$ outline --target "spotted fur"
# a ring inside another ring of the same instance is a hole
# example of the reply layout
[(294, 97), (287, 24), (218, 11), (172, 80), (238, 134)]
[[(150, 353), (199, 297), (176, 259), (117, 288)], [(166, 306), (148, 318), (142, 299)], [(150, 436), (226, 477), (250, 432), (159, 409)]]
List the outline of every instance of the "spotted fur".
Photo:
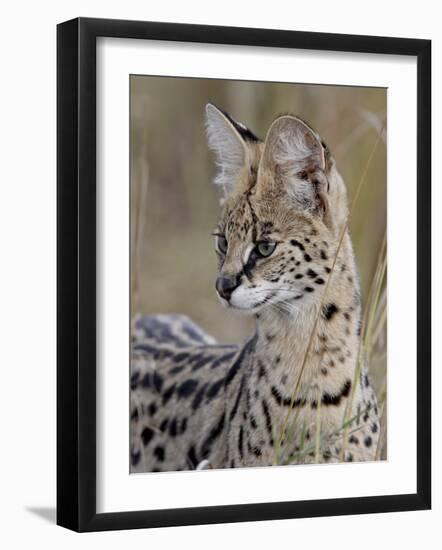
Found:
[[(216, 155), (219, 172), (216, 179), (224, 191), (222, 213), (214, 234), (225, 240), (225, 252), (219, 251), (219, 277), (234, 278), (236, 286), (230, 294), (219, 295), (222, 305), (256, 316), (256, 332), (241, 346), (221, 345), (183, 315), (140, 316), (134, 320), (132, 335), (131, 385), (131, 472), (240, 467), (292, 463), (375, 460), (380, 427), (376, 397), (365, 368), (356, 377), (360, 335), (361, 309), (359, 283), (350, 237), (345, 225), (347, 214), (346, 188), (328, 148), (308, 125), (292, 115), (279, 116), (272, 124), (263, 142), (233, 118), (212, 105), (207, 106), (207, 125), (210, 145)], [(269, 257), (261, 256), (256, 247), (261, 242), (277, 243)], [(319, 427), (322, 439), (319, 456), (315, 450), (316, 431)], [(349, 419), (348, 429), (342, 430), (344, 417)]]

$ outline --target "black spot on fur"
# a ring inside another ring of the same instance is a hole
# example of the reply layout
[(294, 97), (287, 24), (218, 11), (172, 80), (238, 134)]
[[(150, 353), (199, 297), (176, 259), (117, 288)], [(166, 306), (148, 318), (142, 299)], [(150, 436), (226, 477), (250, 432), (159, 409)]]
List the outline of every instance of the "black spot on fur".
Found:
[(178, 366), (171, 368), (169, 372), (172, 376), (173, 375), (177, 374), (181, 372), (185, 369), (185, 365), (181, 365), (183, 366)]
[(204, 386), (199, 389), (194, 398), (192, 404), (192, 408), (194, 411), (198, 409), (202, 402), (204, 395), (206, 387), (207, 389), (207, 384), (204, 385)]
[(275, 387), (277, 386), (272, 386), (271, 391), (271, 393), (278, 405), (281, 405), (282, 403), (282, 398), (281, 394), (277, 388)]
[(157, 411), (157, 407), (156, 403), (151, 403), (148, 408), (148, 412), (150, 416), (154, 416)]
[(154, 432), (151, 428), (147, 427), (145, 427), (141, 433), (141, 437), (143, 445), (146, 446), (151, 441), (154, 436)]
[(173, 437), (175, 437), (176, 436), (178, 432), (177, 419), (175, 418), (173, 418), (169, 426), (169, 434)]
[(165, 432), (167, 428), (169, 423), (169, 419), (167, 418), (163, 420), (160, 425), (160, 428), (159, 428), (161, 432)]
[(262, 378), (266, 376), (266, 370), (262, 362), (260, 361), (259, 360), (258, 381)]
[(292, 246), (297, 247), (302, 251), (305, 251), (305, 249), (304, 245), (295, 239), (292, 239), (290, 242)]
[(159, 462), (164, 462), (165, 458), (165, 452), (164, 447), (160, 446), (157, 446), (154, 450), (154, 454), (156, 458)]
[(296, 408), (300, 406), (304, 406), (306, 404), (306, 400), (303, 398), (298, 398), (292, 401), (292, 398), (288, 396), (287, 397), (283, 397), (280, 390), (276, 386), (272, 386), (271, 393), (275, 400), (278, 405), (288, 407), (292, 406), (292, 408)]
[(315, 284), (321, 285), (324, 284), (325, 280), (319, 277), (315, 280)]
[(196, 454), (195, 447), (193, 444), (188, 451), (187, 455), (187, 459), (191, 467), (195, 469), (197, 466), (199, 462), (197, 457)]
[(303, 275), (301, 274), (296, 274), (295, 277), (295, 279), (302, 279), (303, 277)]
[(189, 379), (185, 381), (178, 387), (177, 391), (178, 397), (178, 398), (182, 398), (190, 396), (196, 389), (198, 385), (198, 380), (193, 379)]
[(141, 384), (143, 388), (150, 388), (150, 373), (146, 373), (143, 378)]
[(342, 389), (341, 390), (341, 395), (344, 397), (348, 397), (349, 394), (352, 386), (352, 384), (351, 380), (347, 379)]
[(175, 390), (176, 386), (176, 384), (172, 384), (168, 389), (167, 388), (163, 394), (162, 399), (162, 401), (163, 405), (167, 403), (169, 401), (173, 394)]
[(193, 363), (192, 370), (192, 371), (196, 371), (207, 365), (207, 363), (211, 362), (213, 358), (210, 356), (196, 356), (193, 360), (189, 361)]
[(137, 372), (136, 372), (132, 374), (130, 383), (131, 385), (131, 389), (134, 390), (137, 386), (139, 381), (140, 373), (138, 370)]
[(262, 402), (262, 407), (265, 419), (266, 427), (267, 430), (270, 437), (270, 442), (273, 447), (273, 432), (271, 416), (269, 410), (267, 403), (264, 399)]
[(184, 333), (192, 340), (198, 343), (205, 343), (205, 341), (203, 337), (195, 330), (190, 326), (188, 324), (184, 324), (181, 328)]
[(223, 413), (216, 424), (212, 428), (208, 436), (203, 443), (201, 449), (201, 454), (204, 459), (206, 459), (210, 453), (211, 447), (213, 444), (223, 431), (225, 423), (225, 413)]
[(372, 444), (372, 440), (371, 436), (368, 436), (364, 439), (364, 443), (366, 447), (370, 447)]
[(318, 274), (313, 270), (312, 269), (308, 269), (308, 272), (307, 270), (306, 275), (310, 277), (311, 278), (316, 278)]
[(321, 259), (326, 260), (328, 259), (326, 252), (323, 250), (321, 250), (320, 253)]
[(246, 355), (252, 352), (255, 346), (257, 338), (256, 334), (244, 347), (241, 351), (238, 357), (229, 370), (226, 377), (225, 383), (227, 387), (232, 382), (239, 370)]
[(211, 369), (214, 369), (218, 367), (222, 364), (231, 360), (235, 356), (236, 352), (231, 352), (221, 356), (215, 359), (211, 364)]
[(238, 452), (241, 459), (242, 461), (243, 457), (243, 426), (241, 425), (239, 430), (238, 439)]
[(182, 434), (186, 431), (187, 427), (187, 419), (188, 418), (184, 417), (181, 422), (180, 431), (181, 435)]
[(220, 390), (223, 386), (225, 381), (223, 377), (221, 379), (212, 384), (208, 389), (206, 394), (208, 399), (212, 399), (217, 396)]
[(349, 443), (355, 444), (355, 445), (359, 444), (359, 440), (355, 435), (351, 435), (349, 438)]
[[(239, 390), (235, 400), (234, 405), (230, 413), (230, 415), (229, 420), (232, 421), (235, 417), (238, 410), (239, 404), (243, 390), (244, 384), (244, 378), (242, 378)], [(248, 397), (249, 399), (249, 395), (248, 393)]]
[(163, 378), (159, 375), (157, 371), (154, 371), (153, 376), (153, 385), (154, 387), (157, 392), (161, 392), (161, 391), (163, 384)]
[(254, 446), (252, 449), (253, 454), (257, 457), (258, 457), (262, 456), (262, 451), (260, 447)]
[(339, 311), (338, 307), (333, 303), (326, 304), (328, 305), (323, 306), (322, 311), (323, 316), (327, 321), (331, 320), (334, 315)]
[(321, 403), (325, 406), (336, 406), (340, 404), (342, 398), (348, 397), (351, 389), (352, 384), (350, 379), (347, 379), (345, 383), (342, 387), (339, 393), (334, 395), (327, 392), (324, 392), (321, 399)]
[(304, 256), (304, 260), (307, 262), (311, 262), (312, 260), (311, 256), (309, 254), (305, 254)]
[(310, 293), (314, 292), (314, 288), (310, 287), (309, 288), (308, 286), (304, 288), (305, 291)]

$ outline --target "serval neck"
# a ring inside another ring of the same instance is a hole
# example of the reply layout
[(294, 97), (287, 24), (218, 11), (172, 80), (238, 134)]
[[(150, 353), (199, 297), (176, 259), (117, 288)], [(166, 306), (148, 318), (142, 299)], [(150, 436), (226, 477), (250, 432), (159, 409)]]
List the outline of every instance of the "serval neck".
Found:
[(249, 376), (249, 384), (255, 388), (264, 385), (271, 388), (275, 385), (281, 392), (292, 395), (296, 386), (303, 397), (316, 396), (319, 390), (335, 396), (349, 380), (353, 380), (360, 344), (360, 293), (353, 262), (337, 260), (322, 305), (313, 304), (300, 307), (289, 312), (270, 309), (265, 311), (257, 317), (257, 337), (252, 359), (253, 366)]

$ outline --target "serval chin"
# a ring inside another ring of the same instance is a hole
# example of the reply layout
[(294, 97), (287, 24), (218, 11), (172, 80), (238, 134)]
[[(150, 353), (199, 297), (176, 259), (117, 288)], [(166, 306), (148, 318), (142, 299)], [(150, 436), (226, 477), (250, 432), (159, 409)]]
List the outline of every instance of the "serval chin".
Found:
[(215, 181), (223, 190), (221, 217), (213, 235), (220, 268), (215, 285), (220, 302), (228, 309), (240, 310), (256, 318), (256, 332), (242, 345), (221, 345), (184, 315), (139, 316), (133, 321), (131, 372), (131, 472), (145, 472), (327, 462), (375, 460), (380, 426), (376, 398), (364, 366), (358, 367), (361, 324), (361, 304), (358, 277), (347, 222), (348, 211), (345, 185), (327, 145), (303, 120), (289, 114), (276, 117), (262, 142), (249, 129), (210, 103), (206, 107), (208, 144), (215, 154), (218, 170)]

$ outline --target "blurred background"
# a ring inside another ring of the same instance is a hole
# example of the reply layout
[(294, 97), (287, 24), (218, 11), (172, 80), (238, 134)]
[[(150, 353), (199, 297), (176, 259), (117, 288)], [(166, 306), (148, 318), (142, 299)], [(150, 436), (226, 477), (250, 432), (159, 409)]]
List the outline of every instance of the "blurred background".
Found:
[[(329, 146), (347, 185), (350, 202), (365, 171), (366, 177), (351, 219), (350, 227), (361, 279), (363, 300), (367, 299), (377, 266), (386, 228), (386, 159), (385, 130), (387, 89), (162, 77), (132, 76), (130, 81), (131, 151), (131, 263), (132, 277), (131, 300), (132, 313), (185, 313), (221, 342), (241, 342), (253, 329), (248, 317), (225, 311), (218, 302), (214, 288), (217, 269), (213, 239), (210, 234), (217, 222), (219, 211), (219, 192), (211, 182), (215, 169), (214, 158), (207, 146), (204, 115), (206, 102), (212, 102), (246, 125), (263, 140), (273, 118), (282, 113), (297, 114), (316, 129)], [(385, 348), (370, 365), (378, 395), (385, 390)]]

